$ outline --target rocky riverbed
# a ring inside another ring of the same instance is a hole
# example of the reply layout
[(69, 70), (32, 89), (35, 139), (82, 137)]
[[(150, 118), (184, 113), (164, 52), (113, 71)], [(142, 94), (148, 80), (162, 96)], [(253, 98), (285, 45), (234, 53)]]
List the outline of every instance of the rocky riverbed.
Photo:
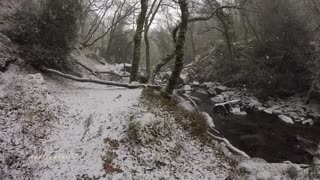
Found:
[[(259, 157), (271, 162), (278, 162), (289, 161), (297, 163), (311, 163), (317, 147), (317, 143), (320, 141), (319, 112), (317, 105), (313, 104), (304, 105), (303, 97), (293, 96), (286, 99), (282, 99), (271, 97), (266, 101), (261, 101), (247, 90), (227, 87), (218, 83), (193, 83), (184, 87), (184, 90), (190, 93), (194, 100), (198, 105), (200, 110), (210, 114), (218, 131), (234, 145), (247, 153), (252, 157)], [(223, 104), (226, 111), (221, 110), (220, 104)], [(228, 116), (224, 115), (228, 113)]]
[(249, 110), (260, 111), (268, 114), (278, 116), (281, 121), (291, 124), (300, 124), (308, 126), (312, 126), (320, 123), (320, 108), (318, 104), (305, 104), (304, 100), (304, 96), (295, 95), (285, 99), (281, 99), (276, 97), (270, 97), (265, 101), (261, 101), (257, 98), (249, 91), (245, 89), (235, 88), (230, 88), (219, 83), (206, 83), (200, 84), (196, 82), (190, 85), (184, 87), (187, 91), (192, 90), (199, 95), (203, 97), (210, 98), (212, 106), (214, 106), (220, 103), (223, 103), (231, 101), (237, 101), (231, 104), (232, 108), (230, 113), (239, 114), (245, 114), (244, 111)]

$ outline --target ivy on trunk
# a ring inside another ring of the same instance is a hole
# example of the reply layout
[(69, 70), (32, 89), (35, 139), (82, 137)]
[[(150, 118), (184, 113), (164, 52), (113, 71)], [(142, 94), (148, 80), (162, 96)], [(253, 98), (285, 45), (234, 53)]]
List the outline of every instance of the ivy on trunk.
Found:
[(189, 4), (185, 1), (187, 0), (179, 0), (178, 3), (180, 7), (181, 13), (181, 20), (179, 33), (175, 48), (176, 56), (174, 68), (170, 77), (167, 85), (165, 89), (165, 94), (170, 95), (172, 94), (177, 83), (179, 77), (183, 68), (184, 49), (186, 30), (187, 32), (189, 14), (188, 5)]

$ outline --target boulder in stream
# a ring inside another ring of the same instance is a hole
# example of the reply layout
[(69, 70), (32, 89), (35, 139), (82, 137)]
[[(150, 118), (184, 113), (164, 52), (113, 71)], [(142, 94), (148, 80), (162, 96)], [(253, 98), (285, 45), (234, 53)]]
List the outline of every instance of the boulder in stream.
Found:
[(268, 114), (273, 114), (273, 109), (269, 108), (268, 109), (264, 109), (263, 111)]
[(211, 101), (212, 105), (216, 105), (215, 104), (224, 102), (225, 100), (223, 95), (218, 95), (215, 97), (211, 98)]
[(186, 85), (183, 87), (184, 91), (191, 91), (192, 89), (190, 85)]
[(217, 86), (216, 85), (215, 90), (218, 94), (222, 94), (221, 93), (226, 91), (228, 88), (225, 86), (219, 85), (221, 86)]
[(280, 115), (277, 117), (281, 118), (279, 119), (286, 123), (290, 124), (294, 124), (294, 120), (293, 122), (292, 118), (289, 117), (284, 115)]
[(244, 111), (241, 111), (241, 108), (237, 107), (233, 108), (232, 108), (230, 113), (232, 114), (239, 115), (246, 115), (248, 114)]
[(303, 125), (308, 125), (308, 123), (311, 127), (314, 123), (315, 122), (311, 119), (308, 119), (301, 122)]
[(210, 88), (207, 90), (208, 96), (209, 94), (212, 98), (213, 97), (217, 95), (217, 92), (213, 89), (215, 88)]

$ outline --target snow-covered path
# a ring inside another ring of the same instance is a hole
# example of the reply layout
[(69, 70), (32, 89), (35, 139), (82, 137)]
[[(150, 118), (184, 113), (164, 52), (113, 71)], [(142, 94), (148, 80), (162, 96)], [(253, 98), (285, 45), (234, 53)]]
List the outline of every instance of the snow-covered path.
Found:
[[(58, 99), (57, 103), (65, 107), (65, 111), (68, 115), (55, 123), (52, 133), (43, 142), (44, 153), (30, 157), (30, 163), (36, 166), (34, 173), (36, 179), (46, 180), (53, 179), (65, 180), (74, 179), (177, 179), (225, 179), (230, 171), (231, 167), (215, 149), (200, 142), (176, 124), (173, 116), (169, 113), (155, 107), (151, 108), (140, 101), (141, 89), (126, 89), (86, 83), (80, 83), (68, 81), (61, 83), (49, 79), (46, 84), (52, 95)], [(128, 133), (129, 124), (132, 120), (142, 122), (142, 137), (147, 141), (154, 140), (158, 143), (149, 143), (132, 146), (129, 140)], [(158, 137), (152, 136), (153, 128), (161, 127)], [(168, 135), (164, 134), (169, 131)]]
[(70, 86), (61, 86), (55, 83), (50, 83), (49, 88), (55, 97), (59, 99), (68, 110), (71, 116), (58, 124), (50, 138), (44, 144), (44, 150), (46, 153), (37, 157), (33, 157), (39, 159), (41, 169), (37, 173), (37, 178), (42, 179), (74, 179), (78, 175), (82, 175), (86, 174), (92, 177), (100, 177), (104, 174), (102, 157), (105, 149), (103, 141), (106, 137), (113, 139), (118, 139), (124, 131), (125, 125), (133, 108), (137, 105), (139, 97), (141, 93), (140, 89), (129, 90), (120, 88), (108, 87), (100, 85), (81, 83), (74, 83)]

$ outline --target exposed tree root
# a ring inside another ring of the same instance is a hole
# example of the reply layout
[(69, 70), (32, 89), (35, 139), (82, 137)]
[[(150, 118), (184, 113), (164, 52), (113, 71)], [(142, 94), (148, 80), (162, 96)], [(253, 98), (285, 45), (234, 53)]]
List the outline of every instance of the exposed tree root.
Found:
[(161, 86), (156, 85), (144, 84), (131, 84), (121, 83), (110, 81), (95, 80), (93, 79), (80, 78), (67, 74), (65, 74), (59, 71), (53, 69), (49, 69), (43, 66), (42, 65), (41, 70), (45, 72), (54, 74), (64, 78), (80, 82), (86, 82), (99, 84), (106, 85), (114, 86), (123, 87), (131, 89), (140, 88), (149, 88), (161, 90)]
[(238, 149), (231, 144), (227, 139), (216, 136), (209, 132), (207, 132), (208, 135), (214, 139), (218, 141), (224, 142), (227, 148), (234, 152), (235, 153), (236, 153), (247, 158), (249, 158), (251, 157), (244, 152)]

